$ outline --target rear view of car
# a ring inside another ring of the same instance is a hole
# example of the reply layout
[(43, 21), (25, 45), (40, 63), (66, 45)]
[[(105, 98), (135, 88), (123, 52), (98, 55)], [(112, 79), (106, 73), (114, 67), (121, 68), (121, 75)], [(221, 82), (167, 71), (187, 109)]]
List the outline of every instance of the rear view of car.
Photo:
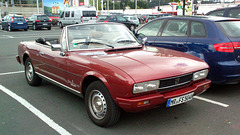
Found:
[(6, 30), (11, 31), (15, 29), (24, 29), (26, 32), (28, 29), (28, 28), (26, 19), (22, 16), (7, 16), (2, 23), (1, 27), (2, 31), (4, 29), (8, 29)]
[(29, 18), (28, 25), (28, 26), (33, 28), (33, 30), (41, 29), (44, 28), (48, 28), (46, 29), (51, 30), (51, 23), (52, 23), (48, 16), (44, 15), (33, 15)]

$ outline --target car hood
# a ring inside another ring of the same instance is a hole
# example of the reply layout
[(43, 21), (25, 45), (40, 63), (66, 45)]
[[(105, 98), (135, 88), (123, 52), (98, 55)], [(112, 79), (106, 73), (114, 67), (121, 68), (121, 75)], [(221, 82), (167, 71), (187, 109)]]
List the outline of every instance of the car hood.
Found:
[(87, 55), (95, 59), (98, 59), (118, 68), (126, 73), (132, 77), (136, 82), (140, 82), (149, 80), (166, 78), (195, 72), (204, 69), (209, 68), (207, 64), (203, 61), (197, 57), (180, 52), (167, 49), (151, 47), (145, 47), (141, 49), (124, 50), (120, 51), (100, 52), (88, 53)]

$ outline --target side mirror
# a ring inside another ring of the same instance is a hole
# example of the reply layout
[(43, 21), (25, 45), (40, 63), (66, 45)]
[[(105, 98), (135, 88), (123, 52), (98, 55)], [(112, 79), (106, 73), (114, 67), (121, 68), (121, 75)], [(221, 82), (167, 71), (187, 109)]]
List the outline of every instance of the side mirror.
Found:
[(61, 44), (52, 44), (51, 46), (51, 50), (54, 51), (61, 51)]
[(40, 37), (34, 41), (37, 41), (35, 42), (42, 44), (46, 44), (46, 40), (42, 37)]

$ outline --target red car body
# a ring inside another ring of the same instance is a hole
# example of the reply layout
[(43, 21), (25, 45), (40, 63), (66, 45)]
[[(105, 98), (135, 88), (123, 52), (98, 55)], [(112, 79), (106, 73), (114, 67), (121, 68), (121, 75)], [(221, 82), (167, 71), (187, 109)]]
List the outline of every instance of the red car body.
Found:
[[(158, 80), (176, 77), (188, 74), (193, 74), (194, 72), (210, 68), (205, 62), (198, 58), (181, 52), (160, 48), (140, 46), (136, 48), (125, 49), (123, 48), (113, 51), (106, 49), (78, 50), (68, 50), (64, 51), (64, 56), (60, 55), (60, 51), (52, 51), (51, 46), (38, 43), (35, 41), (30, 41), (26, 42), (21, 42), (18, 47), (18, 54), (17, 58), (18, 62), (24, 64), (27, 58), (31, 59), (35, 71), (39, 76), (65, 88), (83, 96), (84, 97), (86, 92), (86, 88), (95, 80), (100, 80), (106, 87), (115, 103), (124, 110), (130, 112), (136, 112), (151, 109), (166, 104), (168, 99), (184, 95), (193, 92), (196, 96), (209, 88), (211, 81), (205, 78), (197, 81), (192, 81), (187, 84), (180, 87), (170, 89), (162, 91), (157, 90), (136, 94), (133, 93), (133, 88), (134, 84), (153, 80)], [(149, 102), (145, 104), (141, 104), (145, 101)]]

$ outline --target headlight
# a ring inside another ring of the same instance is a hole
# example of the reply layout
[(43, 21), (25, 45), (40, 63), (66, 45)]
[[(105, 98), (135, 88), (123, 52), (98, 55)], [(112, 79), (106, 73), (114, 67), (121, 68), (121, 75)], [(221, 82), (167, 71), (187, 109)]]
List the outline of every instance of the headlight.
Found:
[(160, 81), (158, 80), (154, 80), (156, 81), (151, 81), (139, 83), (134, 84), (133, 91), (134, 94), (145, 92), (146, 92), (158, 89), (159, 87), (159, 85)]
[(199, 80), (207, 77), (208, 73), (208, 69), (204, 69), (206, 70), (202, 70), (194, 73), (193, 76), (193, 81)]

